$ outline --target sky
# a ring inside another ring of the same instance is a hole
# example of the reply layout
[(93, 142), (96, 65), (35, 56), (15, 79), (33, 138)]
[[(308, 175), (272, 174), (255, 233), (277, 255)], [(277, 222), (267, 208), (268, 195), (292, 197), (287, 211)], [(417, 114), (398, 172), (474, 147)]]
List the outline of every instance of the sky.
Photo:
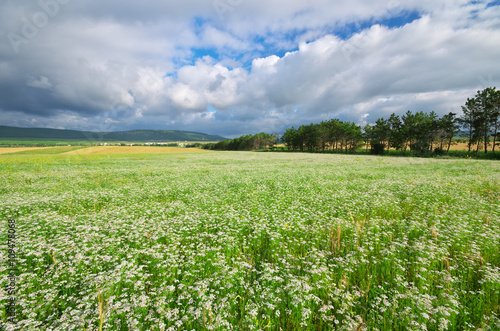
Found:
[(262, 132), (282, 134), (287, 128), (335, 118), (364, 126), (392, 113), (401, 115), (408, 111), (434, 111), (440, 115), (454, 112), (460, 115), (462, 105), (479, 90), (492, 86), (500, 87), (500, 0), (494, 0), (306, 0), (193, 0), (175, 1), (153, 0), (3, 0), (0, 4), (0, 125), (100, 131), (120, 131), (138, 129), (186, 130), (232, 137)]

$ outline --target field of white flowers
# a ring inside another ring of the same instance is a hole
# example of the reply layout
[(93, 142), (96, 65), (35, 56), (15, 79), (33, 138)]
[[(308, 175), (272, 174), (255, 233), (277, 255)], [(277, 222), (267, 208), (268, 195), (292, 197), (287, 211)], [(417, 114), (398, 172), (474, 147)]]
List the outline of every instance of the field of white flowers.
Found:
[(8, 219), (17, 219), (17, 324), (8, 323), (5, 308), (0, 306), (0, 322), (9, 330), (391, 330), (500, 330), (500, 163), (491, 161), (402, 158), (286, 153), (215, 152), (203, 154), (151, 155), (8, 155), (0, 156), (1, 289), (0, 298), (3, 306), (9, 297), (5, 289), (8, 283), (6, 231)]

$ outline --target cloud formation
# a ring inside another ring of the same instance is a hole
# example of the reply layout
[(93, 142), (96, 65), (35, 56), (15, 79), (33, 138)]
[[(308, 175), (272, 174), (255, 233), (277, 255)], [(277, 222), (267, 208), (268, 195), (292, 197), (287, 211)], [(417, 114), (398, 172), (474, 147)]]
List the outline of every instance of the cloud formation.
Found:
[(478, 89), (498, 85), (500, 49), (500, 7), (497, 1), (362, 1), (290, 1), (285, 7), (281, 1), (216, 0), (212, 2), (191, 0), (180, 3), (149, 1), (138, 2), (126, 1), (19, 0), (0, 3), (0, 125), (96, 130), (123, 130), (140, 128), (189, 130), (230, 136), (261, 132), (281, 132), (289, 126), (336, 118), (363, 124), (393, 113), (403, 114), (409, 109), (416, 111), (460, 112), (460, 105)]

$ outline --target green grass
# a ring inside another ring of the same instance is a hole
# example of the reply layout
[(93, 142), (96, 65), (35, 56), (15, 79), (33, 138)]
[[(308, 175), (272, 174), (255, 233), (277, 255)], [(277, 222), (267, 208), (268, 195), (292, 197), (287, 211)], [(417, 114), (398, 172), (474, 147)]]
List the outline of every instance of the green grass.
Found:
[[(137, 145), (144, 145), (151, 142), (145, 141), (116, 141), (86, 140), (82, 141), (74, 140), (38, 140), (14, 138), (0, 138), (0, 148), (5, 147), (53, 147), (76, 146), (97, 146), (98, 144), (119, 145), (128, 145), (132, 144)], [(163, 142), (159, 141), (153, 145), (150, 146), (165, 146), (165, 144), (183, 143), (187, 144), (192, 143), (209, 143), (206, 141), (189, 141), (167, 142)]]
[[(0, 156), (0, 227), (6, 230), (8, 218), (17, 218), (19, 273), (17, 300), (20, 309), (18, 325), (8, 325), (13, 330), (59, 330), (97, 330), (102, 321), (103, 330), (355, 330), (473, 330), (500, 329), (500, 164), (494, 161), (461, 159), (401, 158), (348, 155), (291, 153), (215, 152), (206, 154), (162, 155), (32, 155)], [(106, 304), (105, 314), (100, 320), (99, 303)], [(4, 245), (1, 254), (2, 266), (6, 265), (6, 249)], [(6, 267), (2, 272), (2, 290), (7, 282)], [(0, 321), (6, 322), (5, 310), (0, 309)]]
[(144, 144), (144, 142), (134, 142), (112, 141), (86, 140), (78, 141), (80, 140), (59, 140), (55, 139), (47, 140), (35, 140), (27, 138), (26, 139), (16, 138), (0, 138), (0, 147), (50, 147), (81, 146), (94, 146), (98, 144), (105, 143), (112, 145), (118, 145), (122, 143), (129, 144), (133, 143), (137, 143)]

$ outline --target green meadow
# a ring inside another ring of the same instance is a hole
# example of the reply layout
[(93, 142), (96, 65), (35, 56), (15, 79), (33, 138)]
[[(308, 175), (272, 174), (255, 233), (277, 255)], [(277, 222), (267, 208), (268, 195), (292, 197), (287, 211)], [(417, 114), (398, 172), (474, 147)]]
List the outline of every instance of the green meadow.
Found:
[(226, 152), (182, 154), (59, 155), (28, 152), (0, 155), (0, 176), (1, 280), (0, 299), (5, 303), (12, 297), (4, 290), (8, 285), (7, 229), (9, 219), (16, 219), (16, 323), (9, 322), (4, 303), (0, 309), (0, 323), (8, 330), (410, 330), (500, 330), (500, 163), (486, 160), (422, 158), (327, 154)]
[(6, 138), (0, 138), (0, 148), (3, 147), (44, 147), (67, 146), (69, 145), (74, 146), (89, 146), (96, 143), (91, 141), (63, 140), (50, 140), (30, 139), (10, 138), (12, 139)]

